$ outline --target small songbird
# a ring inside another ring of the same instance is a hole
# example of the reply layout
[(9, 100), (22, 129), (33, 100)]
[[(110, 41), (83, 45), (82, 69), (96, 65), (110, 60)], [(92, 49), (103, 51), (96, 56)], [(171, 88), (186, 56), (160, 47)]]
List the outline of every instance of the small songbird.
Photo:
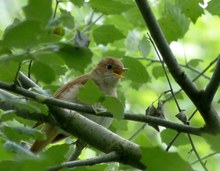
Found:
[[(80, 103), (77, 98), (77, 92), (78, 94), (80, 88), (90, 79), (94, 81), (100, 89), (102, 91), (107, 95), (112, 96), (117, 96), (116, 86), (119, 80), (119, 79), (123, 78), (122, 73), (128, 69), (123, 67), (124, 66), (122, 62), (116, 58), (112, 57), (107, 57), (103, 59), (102, 59), (93, 70), (89, 73), (83, 75), (71, 81), (62, 87), (55, 93), (54, 97), (60, 99), (76, 103)], [(44, 128), (42, 130), (46, 135), (46, 140), (40, 141), (41, 140), (36, 140), (33, 144), (30, 149), (33, 153), (37, 153), (44, 149), (48, 144), (58, 139), (60, 139), (60, 137), (64, 137), (66, 136), (62, 136), (63, 131), (61, 129), (54, 125), (50, 124), (45, 124)], [(85, 114), (83, 115), (85, 116), (97, 123), (102, 125), (106, 127), (109, 127), (111, 123), (111, 119), (110, 118), (106, 118), (95, 116), (89, 116)], [(84, 144), (83, 142), (83, 148), (84, 146), (85, 142)]]

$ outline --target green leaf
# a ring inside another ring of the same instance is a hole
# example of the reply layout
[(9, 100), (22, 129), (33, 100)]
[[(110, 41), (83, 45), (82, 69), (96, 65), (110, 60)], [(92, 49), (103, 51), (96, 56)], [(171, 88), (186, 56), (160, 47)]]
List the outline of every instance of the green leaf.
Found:
[(125, 39), (125, 43), (127, 51), (137, 52), (139, 50), (138, 47), (140, 40), (140, 34), (137, 30), (133, 30), (129, 32), (127, 38)]
[(182, 14), (180, 10), (177, 6), (167, 3), (165, 7), (165, 12), (163, 15), (163, 17), (158, 20), (159, 25), (160, 25), (163, 32), (164, 33), (166, 38), (169, 43), (183, 37), (187, 31), (190, 23), (187, 17), (183, 14)]
[(32, 73), (36, 78), (36, 79), (44, 82), (48, 84), (55, 80), (56, 76), (54, 69), (48, 65), (39, 61), (40, 60), (35, 60), (33, 64), (31, 69)]
[(161, 170), (161, 167), (163, 171), (177, 171), (175, 170), (187, 171), (191, 170), (190, 165), (179, 156), (178, 153), (172, 153), (163, 151), (162, 149), (158, 147), (153, 147), (155, 148), (141, 148), (142, 150), (142, 162), (146, 164), (148, 168), (148, 170), (157, 171)]
[(70, 0), (70, 2), (71, 2), (77, 6), (80, 7), (84, 4), (84, 0)]
[(36, 159), (30, 158), (26, 158), (22, 160), (11, 160), (1, 161), (0, 164), (0, 170), (15, 171), (15, 170), (24, 171), (30, 171), (30, 167), (31, 169), (31, 171), (43, 171), (48, 170), (49, 164), (48, 160), (42, 160), (38, 158)]
[[(132, 140), (134, 141), (131, 141), (141, 146), (142, 147), (146, 147), (150, 148), (149, 147), (151, 148), (155, 146), (156, 144), (155, 145), (153, 140), (153, 143), (151, 137), (147, 136), (145, 131), (144, 131), (139, 132), (135, 137), (134, 136)], [(142, 129), (144, 130), (144, 128)]]
[(220, 148), (219, 144), (220, 140), (220, 135), (216, 135), (206, 134), (201, 135), (203, 136), (203, 137), (206, 141), (211, 147), (212, 150), (216, 152), (220, 152)]
[(21, 155), (30, 157), (34, 157), (34, 154), (32, 153), (27, 149), (26, 149), (23, 147), (19, 145), (14, 142), (9, 141), (5, 143), (4, 146), (5, 150), (18, 154), (21, 156)]
[(84, 69), (91, 63), (91, 59), (93, 54), (92, 53), (90, 50), (90, 49), (79, 47), (74, 46), (66, 44), (65, 43), (58, 52), (58, 55), (65, 61), (66, 65), (70, 68), (72, 68), (83, 73)]
[(13, 120), (16, 116), (16, 114), (14, 110), (8, 110), (6, 111), (0, 111), (0, 122), (4, 122), (9, 120)]
[(220, 1), (218, 0), (213, 0), (208, 2), (208, 7), (205, 9), (213, 15), (216, 15), (220, 16), (220, 9), (219, 11), (220, 7)]
[(0, 163), (0, 170), (14, 171), (16, 169), (17, 170), (19, 166), (20, 163), (16, 162), (18, 161), (12, 160), (1, 160)]
[(143, 36), (142, 40), (139, 42), (138, 47), (138, 48), (141, 53), (143, 57), (145, 57), (149, 54), (151, 47), (150, 43), (147, 37), (145, 36)]
[(129, 23), (133, 25), (133, 26), (132, 28), (136, 27), (134, 28), (141, 27), (145, 27), (145, 22), (140, 12), (136, 6), (132, 6), (134, 7), (124, 13), (124, 14), (126, 18), (128, 22), (129, 20)]
[(109, 112), (113, 114), (114, 118), (119, 119), (123, 119), (124, 115), (123, 117), (124, 107), (122, 103), (118, 98), (110, 96), (106, 96), (103, 102), (102, 103), (102, 104)]
[(74, 27), (74, 19), (70, 12), (62, 9), (60, 9), (61, 13), (61, 15), (59, 19), (62, 23), (64, 27), (67, 27), (69, 29), (73, 29)]
[(43, 114), (48, 115), (48, 112), (49, 110), (47, 106), (43, 104), (39, 103), (35, 101), (29, 100), (30, 101), (26, 101), (25, 104), (26, 106), (27, 104), (29, 108), (29, 112), (33, 112), (32, 113), (34, 112)]
[(49, 52), (45, 52), (37, 54), (33, 57), (38, 61), (47, 65), (53, 69), (54, 71), (55, 73), (56, 71), (57, 76), (60, 75), (64, 75), (66, 73), (66, 69), (64, 67), (65, 62), (64, 61), (60, 56), (55, 53)]
[(40, 21), (43, 25), (46, 25), (50, 20), (52, 16), (53, 11), (52, 10), (52, 0), (29, 0), (27, 6), (24, 7), (23, 10), (27, 19), (32, 20), (36, 20)]
[(119, 57), (124, 56), (125, 53), (126, 52), (119, 49), (114, 49), (116, 50), (108, 50), (103, 53), (103, 56), (112, 56)]
[(111, 14), (115, 15), (116, 14), (120, 14), (128, 10), (134, 6), (134, 5), (135, 4), (124, 1), (112, 0), (111, 0), (90, 0), (90, 4), (92, 8), (95, 12), (100, 12), (104, 14)]
[(150, 77), (144, 65), (139, 61), (138, 60), (131, 57), (124, 57), (123, 60), (124, 65), (128, 68), (128, 71), (125, 72), (124, 75), (127, 79), (131, 80), (133, 88), (137, 88), (143, 84), (148, 82), (150, 81)]
[[(163, 142), (168, 145), (173, 138), (174, 138), (177, 133), (178, 132), (168, 129), (163, 130), (160, 134), (161, 138), (162, 138), (162, 142)], [(180, 134), (173, 144), (174, 146), (178, 146), (185, 145), (189, 143), (189, 141), (186, 135), (184, 134)]]
[[(39, 42), (39, 37), (42, 30), (41, 31), (41, 26), (39, 21), (36, 21), (28, 20), (26, 21), (17, 23), (12, 25), (8, 27), (3, 36), (3, 43), (5, 47), (25, 48), (29, 48), (38, 44)], [(21, 37), (19, 38), (18, 39), (18, 34)]]
[(110, 130), (116, 133), (118, 132), (116, 131), (128, 131), (128, 122), (124, 120), (113, 120), (110, 127)]
[(200, 63), (204, 61), (201, 59), (191, 59), (187, 64), (193, 67), (197, 67), (199, 64)]
[(12, 141), (19, 142), (21, 140), (37, 139), (42, 140), (45, 138), (45, 135), (43, 134), (39, 131), (35, 129), (24, 127), (17, 127), (13, 126), (9, 127), (10, 126), (4, 126), (2, 129), (2, 131), (4, 134), (5, 135)]
[[(119, 28), (122, 33), (127, 34), (128, 32), (129, 31), (134, 29), (134, 27), (132, 23), (130, 23), (130, 21), (125, 15), (110, 15), (105, 17), (105, 22), (104, 22), (106, 25), (114, 23), (114, 26), (118, 28)], [(129, 20), (129, 23), (128, 21)]]
[(103, 25), (99, 27), (94, 30), (93, 31), (93, 36), (95, 40), (95, 41), (97, 44), (101, 44), (108, 45), (106, 44), (111, 43), (117, 40), (120, 40), (126, 37), (116, 28), (115, 27), (114, 25)]
[(14, 83), (15, 78), (17, 71), (19, 67), (19, 63), (14, 61), (8, 61), (6, 62), (0, 62), (0, 80), (3, 81), (10, 83)]
[[(1, 140), (0, 143), (0, 161), (4, 160), (8, 160), (13, 159), (14, 154), (9, 153), (4, 147), (5, 142)], [(1, 171), (1, 167), (0, 165), (0, 169)]]
[(163, 66), (155, 66), (152, 68), (152, 72), (153, 76), (157, 79), (157, 78), (165, 76), (164, 71), (162, 67)]
[(13, 98), (15, 99), (11, 99), (9, 100), (17, 106), (15, 107), (17, 107), (22, 110), (25, 110), (31, 113), (39, 113), (47, 115), (48, 113), (48, 109), (46, 105), (33, 101), (29, 100), (30, 101), (27, 101), (18, 97)]
[(104, 94), (99, 88), (94, 81), (90, 80), (88, 80), (86, 84), (81, 88), (80, 89), (78, 94), (77, 95), (78, 100), (84, 103), (92, 105), (93, 104), (99, 102), (102, 97), (103, 99)]
[(70, 147), (70, 145), (68, 144), (63, 144), (59, 145), (56, 145), (51, 147), (43, 153), (44, 160), (49, 160), (51, 165), (58, 164), (62, 162), (65, 162), (67, 159), (66, 153), (69, 151)]
[(187, 0), (177, 0), (177, 4), (181, 10), (186, 16), (190, 18), (190, 20), (194, 23), (196, 23), (197, 19), (203, 14), (204, 14), (204, 9), (203, 11), (202, 7), (198, 4), (203, 2), (203, 0), (195, 0), (191, 1)]

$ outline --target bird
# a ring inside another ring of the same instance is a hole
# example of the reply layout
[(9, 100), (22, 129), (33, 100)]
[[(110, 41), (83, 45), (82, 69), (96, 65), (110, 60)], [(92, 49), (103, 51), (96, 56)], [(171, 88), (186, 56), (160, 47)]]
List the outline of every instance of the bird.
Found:
[[(77, 94), (81, 88), (86, 84), (88, 80), (92, 80), (98, 86), (100, 90), (104, 92), (105, 95), (117, 97), (117, 90), (116, 88), (119, 81), (123, 77), (122, 73), (127, 70), (119, 59), (115, 57), (105, 57), (100, 61), (92, 71), (76, 78), (63, 86), (57, 90), (57, 91), (54, 95), (55, 98), (71, 102), (78, 103), (82, 103), (77, 98)], [(44, 132), (46, 136), (46, 140), (37, 140), (31, 145), (30, 151), (34, 153), (38, 153), (42, 151), (45, 147), (51, 143), (66, 137), (63, 133), (63, 131), (55, 125), (50, 124), (46, 122), (41, 132)], [(104, 118), (96, 116), (91, 116), (84, 114), (82, 114), (86, 117), (103, 126), (108, 127), (110, 126), (112, 119), (110, 118)], [(77, 140), (75, 154), (72, 155), (71, 160), (75, 160), (80, 154), (86, 145), (86, 142), (79, 140)], [(76, 149), (78, 145), (78, 150)]]

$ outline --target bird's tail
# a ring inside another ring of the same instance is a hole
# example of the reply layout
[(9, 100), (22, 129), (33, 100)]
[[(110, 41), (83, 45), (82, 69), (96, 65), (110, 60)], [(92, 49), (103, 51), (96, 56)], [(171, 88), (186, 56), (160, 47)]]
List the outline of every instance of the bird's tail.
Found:
[(49, 124), (45, 124), (44, 128), (42, 129), (42, 133), (43, 131), (46, 135), (46, 140), (36, 140), (33, 144), (30, 149), (30, 151), (34, 153), (38, 153), (43, 150), (46, 146), (52, 142), (58, 134), (59, 132), (59, 128), (53, 125)]

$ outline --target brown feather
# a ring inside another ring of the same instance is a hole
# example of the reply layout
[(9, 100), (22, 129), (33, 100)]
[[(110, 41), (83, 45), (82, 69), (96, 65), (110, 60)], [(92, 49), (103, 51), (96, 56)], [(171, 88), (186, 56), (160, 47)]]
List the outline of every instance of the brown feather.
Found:
[[(123, 72), (119, 72), (118, 70), (124, 71), (125, 70), (123, 65), (118, 59), (110, 57), (107, 57), (100, 61), (92, 72), (79, 77), (61, 87), (55, 94), (54, 96), (55, 98), (73, 102), (77, 103), (81, 103), (77, 100), (76, 95), (80, 87), (81, 87), (90, 79), (91, 79), (99, 86), (102, 91), (104, 91), (107, 95), (116, 96), (116, 84), (118, 81), (120, 77), (116, 76), (119, 75)], [(39, 152), (49, 144), (49, 143), (54, 142), (63, 138), (68, 137), (60, 132), (62, 132), (57, 126), (49, 124), (45, 124), (45, 125), (42, 131), (45, 132), (47, 138), (43, 141), (38, 141), (40, 140), (35, 141), (30, 149), (32, 152), (37, 153)], [(87, 117), (98, 123), (108, 127), (108, 117), (105, 122), (102, 118), (93, 116), (93, 117), (86, 115), (85, 116)], [(110, 64), (113, 68), (114, 69), (118, 71), (116, 72), (115, 72), (107, 67)], [(41, 122), (38, 122), (34, 125), (37, 126), (41, 124)]]

